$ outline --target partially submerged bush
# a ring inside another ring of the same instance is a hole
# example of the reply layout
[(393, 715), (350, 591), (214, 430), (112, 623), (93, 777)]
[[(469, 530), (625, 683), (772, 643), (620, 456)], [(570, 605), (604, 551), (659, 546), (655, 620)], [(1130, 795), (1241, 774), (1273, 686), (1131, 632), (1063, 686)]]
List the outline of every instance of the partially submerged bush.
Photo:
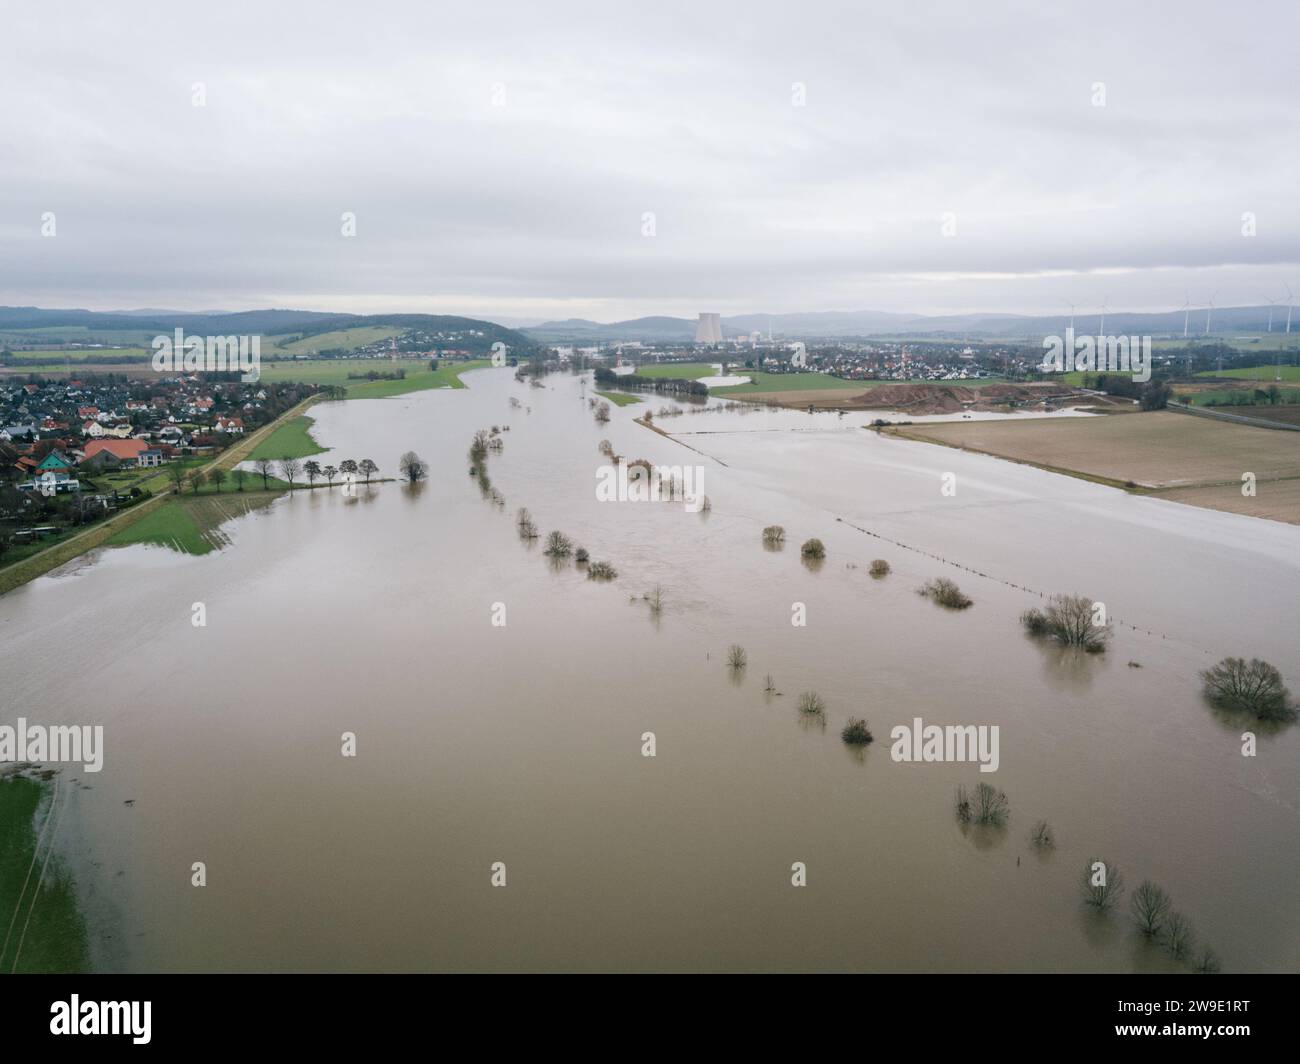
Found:
[(1117, 902), (1123, 891), (1123, 879), (1118, 869), (1095, 857), (1089, 859), (1083, 871), (1082, 885), (1085, 902), (1101, 911), (1109, 909)]
[(971, 803), (974, 821), (979, 824), (998, 826), (1004, 824), (1009, 814), (1009, 803), (1005, 793), (982, 781), (976, 786)]
[(801, 556), (806, 559), (816, 560), (820, 560), (824, 559), (826, 553), (824, 545), (820, 539), (812, 538), (803, 543), (801, 547)]
[(939, 604), (952, 609), (964, 609), (972, 605), (972, 600), (962, 592), (954, 582), (946, 578), (938, 578), (929, 582), (920, 589), (919, 593), (923, 596), (928, 597)]
[(1050, 849), (1055, 847), (1055, 838), (1053, 830), (1046, 820), (1039, 820), (1034, 825), (1031, 831), (1031, 843), (1041, 849)]
[(876, 559), (871, 562), (869, 570), (871, 576), (876, 577), (882, 577), (889, 574), (891, 570), (889, 563), (882, 559)]
[(785, 537), (785, 531), (783, 527), (778, 525), (772, 525), (764, 528), (762, 534), (762, 540), (765, 545), (775, 547), (783, 544)]
[(800, 714), (805, 716), (816, 717), (824, 716), (825, 710), (825, 704), (820, 695), (815, 692), (804, 692), (799, 696), (797, 707)]
[(580, 547), (575, 550), (574, 556), (576, 564), (586, 564), (590, 559), (589, 552), (584, 548)]
[(964, 785), (959, 785), (956, 794), (955, 808), (957, 819), (963, 824), (971, 822), (973, 816), (973, 807), (968, 793)]
[(1101, 621), (1105, 609), (1091, 599), (1076, 595), (1059, 595), (1052, 598), (1045, 610), (1031, 609), (1021, 614), (1022, 625), (1033, 635), (1051, 637), (1063, 645), (1079, 647), (1090, 653), (1103, 652), (1111, 632), (1109, 624)]
[(842, 741), (850, 745), (860, 746), (870, 744), (873, 740), (873, 736), (865, 720), (857, 718), (850, 717), (841, 733)]
[(616, 570), (611, 563), (604, 561), (600, 561), (589, 564), (588, 572), (588, 578), (600, 580), (614, 580), (618, 575)]
[(1220, 709), (1249, 713), (1263, 720), (1294, 720), (1297, 713), (1279, 670), (1267, 662), (1254, 658), (1248, 662), (1241, 658), (1228, 657), (1201, 673), (1205, 698)]
[(734, 643), (729, 648), (727, 654), (727, 662), (730, 667), (734, 669), (739, 669), (745, 667), (747, 663), (747, 654), (743, 647)]

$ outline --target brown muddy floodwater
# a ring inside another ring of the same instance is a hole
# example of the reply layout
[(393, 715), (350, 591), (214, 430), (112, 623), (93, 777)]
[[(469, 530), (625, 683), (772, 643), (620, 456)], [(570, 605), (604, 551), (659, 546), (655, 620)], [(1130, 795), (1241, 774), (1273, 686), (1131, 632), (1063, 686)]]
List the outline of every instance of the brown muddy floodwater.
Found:
[[(1299, 689), (1300, 528), (1149, 499), (977, 455), (874, 435), (860, 416), (717, 412), (661, 419), (682, 444), (632, 423), (648, 404), (614, 409), (612, 424), (597, 426), (572, 376), (530, 390), (502, 369), (468, 374), (469, 389), (317, 406), (314, 434), (336, 459), (372, 457), (389, 476), (409, 448), (433, 465), (428, 484), (298, 493), (226, 526), (233, 544), (202, 558), (144, 546), (113, 550), (0, 598), (1, 719), (105, 725), (105, 768), (76, 795), (58, 837), (91, 928), (94, 965), (105, 970), (1166, 970), (1177, 966), (1135, 934), (1126, 906), (1102, 919), (1083, 909), (1077, 880), (1092, 855), (1118, 865), (1131, 891), (1145, 877), (1162, 884), (1231, 971), (1300, 969), (1300, 726), (1259, 734), (1258, 757), (1241, 756), (1243, 722), (1221, 719), (1200, 701), (1197, 672), (1226, 654), (1266, 657)], [(630, 459), (702, 464), (712, 512), (688, 514), (680, 504), (596, 501), (599, 440)], [(1119, 622), (1110, 652), (1095, 658), (1053, 651), (1023, 635), (1017, 617), (1042, 591), (1087, 593)], [(1000, 769), (987, 776), (972, 765), (892, 762), (889, 729), (913, 721), (1000, 726)], [(519, 505), (619, 569), (604, 585), (520, 542), (512, 515)], [(1008, 794), (1012, 815), (1005, 829), (963, 830), (952, 812), (955, 787), (991, 780)], [(508, 505), (495, 509), (466, 474), (471, 434), (494, 423), (511, 426), (487, 467)], [(951, 614), (914, 592), (934, 576), (953, 577), (976, 605)], [(866, 717), (878, 740), (857, 757), (838, 737), (848, 716)], [(801, 724), (795, 700), (812, 689), (827, 701), (826, 728)], [(801, 565), (798, 544), (816, 535), (828, 549), (820, 570)], [(1039, 818), (1053, 825), (1056, 850), (1038, 853), (1028, 835)], [(759, 531), (774, 522), (788, 530), (784, 551), (764, 550)], [(748, 668), (733, 676), (723, 659), (730, 643), (747, 648)], [(657, 620), (639, 596), (659, 584), (666, 604)], [(207, 887), (190, 886), (192, 862), (207, 863)], [(876, 556), (894, 567), (883, 581), (866, 573)], [(340, 756), (342, 733), (356, 733), (357, 757)], [(807, 887), (791, 886), (792, 863), (806, 863)], [(192, 603), (206, 604), (207, 627), (190, 625)], [(507, 887), (491, 885), (493, 862), (506, 864)], [(941, 495), (942, 473), (956, 473), (957, 495)], [(642, 757), (643, 733), (654, 732), (657, 757)], [(805, 605), (807, 626), (791, 625), (794, 603)]]

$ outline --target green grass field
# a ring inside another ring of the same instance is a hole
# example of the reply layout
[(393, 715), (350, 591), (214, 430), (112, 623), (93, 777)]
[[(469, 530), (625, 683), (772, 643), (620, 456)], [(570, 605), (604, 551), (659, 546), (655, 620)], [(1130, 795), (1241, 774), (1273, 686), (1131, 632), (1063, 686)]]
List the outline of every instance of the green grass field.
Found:
[(642, 402), (641, 397), (629, 394), (600, 391), (596, 391), (595, 394), (608, 400), (618, 406), (624, 406)]
[[(1207, 371), (1196, 374), (1200, 378), (1211, 377), (1229, 378), (1263, 383), (1265, 385), (1274, 383), (1280, 368), (1273, 365), (1262, 365), (1260, 366), (1226, 369), (1220, 373), (1216, 371)], [(1300, 382), (1300, 366), (1281, 365), (1280, 370), (1282, 382)]]
[(267, 505), (278, 496), (278, 492), (248, 491), (238, 493), (227, 490), (219, 495), (211, 491), (170, 498), (161, 506), (106, 540), (108, 546), (125, 546), (143, 544), (163, 546), (186, 554), (203, 555), (220, 548), (230, 541), (219, 529), (225, 522)]
[(366, 345), (401, 335), (405, 330), (400, 328), (379, 326), (363, 326), (286, 339), (273, 345), (267, 342), (270, 338), (264, 336), (262, 358), (267, 359), (278, 353), (292, 356), (310, 354), (314, 352), (334, 350), (353, 350)]
[[(51, 838), (40, 840), (36, 817), (44, 805), (43, 816), (49, 816), (56, 784), (28, 778), (10, 777), (0, 779), (0, 920), (13, 932), (0, 939), (0, 971), (7, 973), (16, 966), (17, 973), (81, 972), (90, 969), (86, 925), (77, 905), (75, 886), (57, 854), (44, 869), (37, 892), (38, 876), (32, 869), (42, 870)], [(56, 820), (66, 806), (67, 794), (60, 794), (53, 810)], [(57, 785), (61, 790), (74, 786), (60, 778)]]
[(324, 452), (328, 449), (320, 446), (309, 434), (315, 419), (307, 415), (300, 415), (289, 422), (277, 428), (256, 446), (248, 456), (249, 461), (261, 458), (279, 459), (284, 457), (295, 458), (304, 458)]
[(272, 382), (295, 382), (346, 387), (348, 398), (379, 398), (439, 387), (461, 388), (465, 386), (460, 377), (461, 373), (490, 365), (486, 359), (442, 365), (437, 371), (429, 371), (427, 362), (420, 360), (401, 360), (396, 366), (406, 370), (405, 379), (368, 381), (348, 379), (348, 373), (363, 373), (371, 369), (381, 372), (390, 372), (395, 368), (392, 360), (308, 360), (268, 363), (264, 361), (261, 367), (261, 379)]
[[(638, 367), (635, 373), (639, 376), (655, 378), (688, 379), (693, 380), (715, 375), (718, 371), (713, 364), (693, 362), (670, 364), (649, 364)], [(733, 372), (740, 373), (745, 371), (733, 368)]]

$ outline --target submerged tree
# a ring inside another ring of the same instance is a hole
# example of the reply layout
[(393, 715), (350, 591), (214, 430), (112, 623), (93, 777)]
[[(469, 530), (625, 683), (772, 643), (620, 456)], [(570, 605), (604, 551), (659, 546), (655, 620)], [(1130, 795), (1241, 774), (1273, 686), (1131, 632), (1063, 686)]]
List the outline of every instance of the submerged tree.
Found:
[(976, 823), (997, 826), (1004, 824), (1009, 814), (1009, 802), (1004, 792), (985, 782), (980, 782), (975, 788), (972, 803), (973, 818)]
[(573, 549), (573, 544), (569, 537), (560, 531), (552, 531), (547, 538), (547, 545), (544, 553), (550, 556), (558, 558), (571, 556)]
[(1123, 890), (1123, 879), (1118, 869), (1095, 857), (1090, 858), (1083, 871), (1082, 885), (1085, 902), (1101, 911), (1109, 909), (1117, 902)]
[(1295, 720), (1296, 710), (1279, 670), (1270, 664), (1257, 658), (1247, 661), (1238, 657), (1228, 657), (1201, 673), (1204, 697), (1216, 707), (1230, 711), (1250, 713), (1262, 720)]
[(1031, 609), (1021, 615), (1021, 622), (1031, 634), (1047, 636), (1066, 646), (1080, 647), (1090, 653), (1103, 652), (1112, 630), (1104, 617), (1104, 607), (1083, 595), (1058, 595), (1051, 599), (1045, 610)]
[(1194, 929), (1190, 920), (1180, 912), (1172, 911), (1161, 931), (1162, 944), (1172, 956), (1181, 960), (1191, 953), (1195, 937)]
[(1153, 936), (1159, 933), (1167, 918), (1171, 905), (1170, 898), (1164, 890), (1150, 880), (1144, 880), (1135, 891), (1131, 901), (1133, 915), (1143, 933), (1148, 936)]
[(776, 547), (783, 545), (785, 538), (785, 531), (783, 527), (778, 525), (771, 525), (765, 527), (762, 531), (762, 540), (765, 546)]
[(882, 577), (888, 574), (891, 570), (890, 564), (886, 561), (882, 559), (875, 559), (870, 564), (869, 573), (874, 577)]
[(745, 667), (747, 663), (747, 654), (743, 647), (737, 644), (734, 644), (729, 647), (727, 655), (727, 664), (733, 669), (740, 669)]
[(414, 484), (422, 480), (428, 475), (428, 465), (413, 451), (403, 453), (399, 461), (399, 470), (410, 484)]

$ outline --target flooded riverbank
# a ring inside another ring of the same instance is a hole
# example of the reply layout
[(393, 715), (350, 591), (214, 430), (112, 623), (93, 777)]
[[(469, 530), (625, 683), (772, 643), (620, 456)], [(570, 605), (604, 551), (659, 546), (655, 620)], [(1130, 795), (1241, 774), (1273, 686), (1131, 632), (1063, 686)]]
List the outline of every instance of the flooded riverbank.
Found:
[[(387, 476), (407, 449), (431, 463), (427, 483), (294, 493), (223, 527), (229, 546), (199, 558), (143, 546), (114, 550), (0, 598), (5, 715), (104, 725), (105, 763), (63, 843), (80, 889), (113, 899), (113, 943), (94, 947), (95, 966), (123, 970), (1147, 970), (1177, 966), (1134, 933), (1126, 908), (1099, 919), (1080, 904), (1079, 873), (1093, 855), (1165, 886), (1231, 970), (1293, 971), (1300, 962), (1300, 909), (1289, 887), (1300, 867), (1299, 729), (1260, 733), (1258, 757), (1242, 758), (1239, 723), (1220, 720), (1200, 701), (1197, 672), (1227, 653), (1272, 659), (1295, 691), (1294, 606), (1300, 586), (1300, 529), (1143, 498), (975, 454), (879, 436), (836, 414), (716, 411), (657, 421), (695, 449), (636, 425), (641, 403), (594, 421), (579, 379), (554, 376), (534, 390), (500, 369), (466, 374), (467, 390), (317, 405), (313, 433), (333, 458), (372, 455)], [(1000, 787), (1013, 811), (1005, 829), (965, 831), (952, 810), (955, 787), (982, 779), (973, 765), (892, 762), (887, 735), (915, 719), (1001, 727)], [(1018, 614), (1041, 600), (1028, 589), (1089, 594), (1127, 623), (1099, 658), (1054, 651), (1022, 635)], [(677, 503), (597, 502), (601, 439), (627, 458), (701, 467), (712, 509), (693, 514)], [(513, 517), (519, 505), (619, 570), (606, 584), (520, 540)], [(495, 424), (510, 426), (487, 470), (507, 505), (494, 507), (465, 473), (471, 436)], [(936, 575), (956, 578), (975, 606), (950, 614), (914, 593)], [(867, 719), (878, 741), (855, 754), (838, 736), (849, 715)], [(826, 700), (826, 728), (802, 723), (794, 703), (807, 690)], [(819, 569), (801, 563), (798, 544), (816, 536), (827, 546)], [(1028, 837), (1039, 818), (1054, 826), (1058, 845), (1044, 853)], [(777, 523), (788, 531), (784, 550), (764, 550), (760, 530)], [(727, 669), (728, 645), (743, 645), (749, 665)], [(882, 581), (866, 573), (875, 556), (893, 567)], [(793, 863), (806, 865), (807, 887), (791, 886)], [(656, 586), (664, 593), (658, 614), (641, 597)], [(206, 866), (207, 886), (191, 886), (194, 861)]]

